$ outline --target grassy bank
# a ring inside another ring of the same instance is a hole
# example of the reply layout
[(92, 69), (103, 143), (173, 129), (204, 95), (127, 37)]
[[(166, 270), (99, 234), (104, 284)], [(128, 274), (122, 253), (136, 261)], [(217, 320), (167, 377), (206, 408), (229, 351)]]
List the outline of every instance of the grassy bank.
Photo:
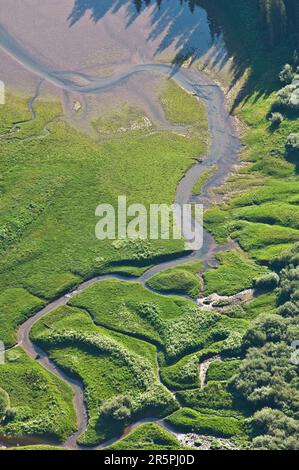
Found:
[(180, 445), (177, 439), (170, 433), (154, 423), (148, 423), (139, 426), (139, 427), (131, 432), (127, 436), (116, 443), (108, 447), (106, 450), (120, 451), (125, 450), (152, 450), (156, 451), (167, 450), (180, 450)]
[(0, 368), (0, 379), (1, 387), (5, 390), (9, 397), (9, 406), (5, 414), (5, 418), (0, 423), (0, 434), (9, 437), (33, 436), (59, 442), (63, 442), (70, 434), (76, 430), (76, 418), (72, 403), (72, 391), (70, 387), (50, 373), (46, 371), (43, 367), (36, 363), (25, 354), (21, 348), (16, 348), (6, 353), (6, 362)]
[(198, 274), (202, 269), (203, 267), (201, 262), (195, 262), (189, 264), (179, 265), (174, 268), (171, 268), (156, 275), (149, 279), (147, 285), (151, 288), (162, 293), (168, 293), (186, 295), (196, 299), (199, 295), (201, 286), (201, 280)]
[(233, 350), (238, 344), (238, 338), (242, 336), (248, 325), (246, 320), (223, 317), (219, 314), (198, 308), (192, 301), (173, 296), (162, 296), (148, 290), (138, 283), (131, 283), (114, 280), (101, 281), (73, 298), (70, 303), (79, 308), (86, 309), (97, 324), (139, 337), (158, 345), (162, 349), (166, 362), (175, 362), (186, 354), (210, 346), (214, 341), (221, 340), (226, 341), (227, 347)]
[(51, 359), (71, 375), (77, 377), (84, 384), (84, 393), (88, 411), (88, 426), (85, 432), (80, 438), (80, 442), (85, 445), (94, 445), (119, 435), (127, 424), (142, 417), (151, 416), (164, 416), (178, 407), (171, 394), (160, 384), (158, 379), (155, 347), (147, 343), (94, 325), (88, 314), (78, 309), (68, 307), (64, 307), (51, 314), (33, 328), (32, 338), (47, 351)]

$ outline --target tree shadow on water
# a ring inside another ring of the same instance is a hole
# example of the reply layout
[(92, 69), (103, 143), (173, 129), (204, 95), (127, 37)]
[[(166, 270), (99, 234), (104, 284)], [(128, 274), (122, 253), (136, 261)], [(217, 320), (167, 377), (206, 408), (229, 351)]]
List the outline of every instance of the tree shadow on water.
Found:
[(91, 21), (98, 22), (108, 14), (116, 14), (120, 9), (125, 8), (127, 31), (145, 9), (150, 8), (151, 29), (146, 39), (148, 43), (154, 41), (158, 43), (155, 54), (161, 54), (171, 46), (175, 49), (175, 57), (173, 61), (175, 68), (181, 67), (187, 60), (190, 65), (209, 51), (208, 66), (216, 66), (219, 70), (229, 61), (234, 84), (243, 76), (246, 70), (251, 70), (245, 86), (240, 90), (235, 101), (235, 107), (256, 91), (256, 97), (270, 94), (277, 86), (277, 74), (292, 52), (292, 40), (285, 35), (281, 44), (269, 46), (269, 40), (265, 25), (265, 18), (257, 0), (75, 0), (73, 9), (68, 19), (70, 27), (74, 26), (86, 13), (90, 13)]
[[(158, 45), (155, 52), (156, 55), (161, 54), (171, 46), (173, 46), (176, 52), (173, 64), (179, 67), (184, 62), (189, 59), (191, 63), (200, 58), (209, 51), (214, 41), (217, 43), (218, 35), (211, 33), (205, 10), (195, 6), (192, 1), (168, 0), (97, 0), (76, 0), (73, 9), (68, 19), (70, 27), (74, 26), (80, 19), (88, 13), (90, 14), (90, 20), (96, 23), (102, 19), (108, 14), (116, 14), (121, 8), (125, 7), (126, 19), (126, 26), (128, 30), (142, 12), (151, 6), (151, 29), (146, 40), (149, 43), (157, 40)], [(216, 47), (212, 59), (214, 64), (222, 62), (226, 59), (218, 41), (218, 48)]]
[(110, 11), (114, 14), (118, 12), (121, 7), (129, 3), (133, 4), (133, 2), (129, 0), (75, 0), (74, 6), (68, 18), (69, 23), (70, 27), (74, 26), (80, 19), (84, 17), (87, 12), (90, 12), (90, 18), (93, 22), (97, 22), (104, 18)]

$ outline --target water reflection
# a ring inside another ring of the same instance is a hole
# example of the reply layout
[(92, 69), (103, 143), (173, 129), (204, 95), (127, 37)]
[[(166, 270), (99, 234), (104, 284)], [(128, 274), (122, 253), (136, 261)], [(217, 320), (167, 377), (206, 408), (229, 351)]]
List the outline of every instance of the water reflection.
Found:
[[(251, 93), (253, 88), (257, 89), (259, 93), (271, 93), (273, 85), (273, 80), (263, 80), (262, 73), (267, 67), (264, 63), (268, 62), (268, 68), (273, 69), (273, 73), (277, 74), (283, 63), (288, 60), (288, 52), (292, 51), (292, 45), (288, 38), (273, 44), (269, 48), (269, 32), (266, 19), (261, 6), (261, 2), (249, 0), (100, 0), (75, 0), (74, 6), (69, 18), (69, 25), (72, 26), (82, 18), (86, 13), (90, 13), (91, 20), (97, 22), (109, 12), (116, 13), (122, 8), (126, 8), (128, 28), (146, 8), (150, 8), (152, 27), (147, 39), (148, 42), (152, 41), (162, 33), (164, 34), (156, 50), (156, 54), (164, 52), (169, 46), (175, 46), (175, 53), (174, 63), (179, 67), (187, 58), (191, 62), (202, 57), (213, 42), (216, 46), (210, 61), (220, 68), (225, 64), (227, 57), (231, 57), (231, 72), (235, 82), (242, 76), (247, 69), (251, 69), (251, 78), (239, 96), (240, 100)], [(225, 46), (226, 54), (224, 54), (223, 42)], [(275, 47), (279, 48), (278, 52)]]
[(90, 12), (90, 17), (92, 21), (97, 22), (103, 18), (109, 12), (114, 14), (118, 12), (120, 8), (126, 5), (131, 12), (133, 14), (140, 10), (136, 9), (135, 1), (129, 0), (100, 0), (102, 1), (94, 0), (76, 0), (72, 11), (68, 19), (71, 27), (77, 22), (88, 12)]
[[(25, 6), (17, 0), (12, 0), (4, 11), (0, 27), (0, 40), (6, 50), (23, 61), (32, 70), (39, 70), (43, 67), (46, 72), (59, 70), (86, 71), (93, 76), (93, 70), (104, 76), (116, 72), (129, 65), (173, 60), (176, 67), (180, 67), (187, 60), (191, 63), (200, 58), (203, 63), (221, 69), (229, 58), (230, 73), (236, 82), (247, 69), (251, 70), (252, 79), (242, 91), (240, 97), (251, 94), (253, 87), (261, 93), (270, 92), (274, 79), (267, 80), (262, 74), (268, 69), (273, 77), (277, 77), (280, 67), (289, 60), (293, 52), (289, 38), (285, 37), (283, 45), (279, 44), (280, 50), (272, 50), (266, 40), (266, 31), (259, 2), (250, 0), (70, 0), (56, 4), (50, 0), (44, 0), (42, 8), (37, 0), (28, 0)], [(222, 76), (226, 78), (227, 66)], [(47, 18), (48, 28), (44, 27)]]
[(222, 65), (225, 61), (225, 55), (221, 46), (221, 30), (213, 27), (213, 34), (211, 33), (210, 24), (206, 11), (200, 7), (199, 2), (192, 0), (153, 0), (103, 0), (100, 2), (96, 0), (76, 0), (72, 11), (68, 19), (70, 27), (74, 26), (85, 14), (90, 14), (90, 20), (96, 23), (105, 17), (108, 13), (115, 14), (124, 6), (126, 10), (126, 27), (129, 28), (143, 11), (147, 8), (151, 7), (151, 29), (147, 38), (147, 42), (152, 42), (162, 37), (154, 54), (161, 54), (167, 50), (171, 46), (175, 48), (176, 53), (173, 62), (179, 66), (188, 59), (193, 62), (206, 54), (213, 43), (220, 46), (215, 48), (214, 54), (212, 59), (214, 64)]

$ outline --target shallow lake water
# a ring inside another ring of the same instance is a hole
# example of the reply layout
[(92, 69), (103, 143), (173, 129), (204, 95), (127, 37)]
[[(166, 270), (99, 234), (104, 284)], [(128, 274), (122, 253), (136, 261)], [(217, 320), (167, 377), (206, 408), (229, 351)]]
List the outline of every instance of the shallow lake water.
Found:
[[(37, 68), (42, 67), (71, 74), (74, 71), (83, 75), (75, 77), (84, 83), (85, 75), (92, 77), (110, 76), (129, 66), (145, 63), (178, 61), (187, 58), (219, 62), (223, 60), (223, 43), (220, 35), (217, 40), (212, 36), (206, 11), (197, 5), (192, 13), (187, 3), (176, 0), (164, 0), (159, 9), (155, 2), (138, 12), (134, 0), (66, 0), (62, 2), (58, 0), (9, 0), (0, 0), (0, 47), (32, 71), (33, 63)], [(12, 67), (5, 67), (4, 61), (3, 74)], [(1, 63), (5, 60), (3, 53), (0, 54)], [(6, 78), (14, 81), (15, 77), (11, 76)]]

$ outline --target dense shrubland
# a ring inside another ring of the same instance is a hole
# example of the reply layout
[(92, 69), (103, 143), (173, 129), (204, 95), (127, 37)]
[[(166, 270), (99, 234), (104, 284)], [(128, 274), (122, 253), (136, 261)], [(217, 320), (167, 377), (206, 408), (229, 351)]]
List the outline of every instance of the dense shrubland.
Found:
[(288, 137), (286, 142), (286, 146), (287, 156), (291, 158), (295, 158), (297, 159), (299, 155), (299, 133), (291, 133)]
[[(231, 371), (229, 366), (210, 365), (210, 375), (217, 383), (227, 374), (227, 395), (219, 392), (221, 402), (214, 401), (219, 405), (229, 402), (228, 396), (243, 403), (246, 413), (252, 415), (247, 421), (247, 428), (252, 440), (253, 447), (260, 449), (298, 449), (298, 365), (291, 362), (292, 350), (291, 343), (299, 338), (298, 321), (299, 302), (298, 247), (289, 253), (290, 248), (299, 240), (298, 195), (299, 188), (297, 179), (299, 148), (298, 126), (299, 96), (298, 44), (299, 8), (297, 0), (232, 0), (220, 2), (194, 0), (188, 3), (191, 9), (201, 5), (207, 8), (215, 34), (223, 33), (228, 47), (235, 52), (235, 74), (238, 78), (247, 67), (251, 68), (250, 79), (240, 94), (248, 98), (239, 110), (239, 114), (249, 127), (245, 140), (248, 147), (243, 158), (251, 163), (228, 183), (223, 192), (231, 192), (232, 196), (224, 205), (211, 208), (204, 217), (206, 225), (220, 243), (232, 237), (259, 263), (266, 265), (274, 272), (251, 276), (246, 287), (254, 287), (258, 296), (250, 304), (242, 306), (242, 315), (256, 317), (242, 340), (241, 351), (242, 362), (233, 372), (233, 377), (228, 377)], [(163, 370), (162, 378), (170, 384), (185, 381), (194, 384), (196, 360), (192, 355)], [(179, 392), (184, 406), (201, 409), (214, 395), (212, 391), (215, 387), (212, 381), (207, 384), (211, 389)], [(218, 291), (219, 286), (224, 289), (234, 288), (234, 284), (222, 282), (221, 273), (236, 281), (235, 271), (224, 263), (224, 268), (210, 273), (210, 292)], [(192, 430), (203, 417), (194, 416), (194, 410), (176, 412), (172, 422)], [(234, 29), (243, 51), (234, 44)], [(136, 3), (138, 7), (143, 6), (141, 1)]]
[(248, 422), (251, 428), (251, 434), (253, 438), (253, 444), (256, 449), (267, 450), (298, 450), (299, 428), (298, 419), (294, 419), (289, 417), (284, 413), (278, 410), (274, 410), (270, 408), (263, 408), (263, 409), (255, 413), (252, 418), (248, 420)]
[(229, 389), (226, 381), (219, 381), (216, 378), (214, 381), (210, 381), (204, 388), (198, 388), (193, 390), (181, 391), (177, 394), (181, 404), (185, 407), (191, 408), (203, 412), (207, 412), (216, 415), (242, 417), (242, 413), (236, 408), (233, 395)]
[(276, 314), (262, 314), (253, 322), (244, 336), (242, 345), (245, 355), (238, 372), (231, 382), (232, 389), (236, 396), (244, 400), (255, 414), (248, 420), (253, 440), (253, 446), (257, 448), (282, 449), (298, 449), (299, 443), (298, 423), (299, 391), (298, 361), (291, 360), (294, 354), (293, 342), (298, 341), (299, 335), (299, 324), (297, 296), (299, 280), (297, 268), (298, 264), (298, 244), (291, 251), (288, 255), (282, 256), (276, 260), (276, 265), (282, 267), (279, 272), (280, 281), (277, 290), (277, 300), (279, 307)]
[[(166, 416), (173, 412), (178, 405), (166, 388), (160, 384), (154, 370), (156, 366), (155, 358), (145, 353), (143, 344), (151, 348), (155, 347), (114, 331), (119, 330), (131, 334), (137, 329), (132, 326), (138, 325), (139, 319), (146, 322), (146, 331), (152, 330), (160, 339), (162, 348), (159, 357), (162, 382), (173, 388), (183, 389), (199, 385), (198, 365), (200, 360), (219, 352), (228, 357), (240, 354), (243, 336), (248, 327), (248, 322), (224, 317), (217, 313), (202, 310), (189, 301), (173, 297), (163, 297), (148, 291), (139, 284), (116, 281), (101, 281), (72, 299), (73, 304), (88, 310), (93, 318), (105, 327), (95, 326), (88, 314), (77, 308), (66, 307), (55, 312), (33, 327), (32, 336), (60, 367), (83, 380), (89, 415), (89, 427), (79, 441), (83, 444), (94, 444), (119, 434), (126, 425), (146, 416)], [(213, 391), (213, 381), (203, 393), (202, 402), (209, 409), (214, 409), (202, 424), (196, 424), (197, 429), (209, 430), (213, 428), (212, 435), (226, 436), (235, 434), (239, 435), (239, 424), (231, 418), (240, 417), (232, 404), (233, 398), (227, 390), (220, 394), (216, 384), (213, 401), (209, 390)], [(108, 321), (113, 313), (117, 312), (117, 324), (110, 325)], [(185, 361), (184, 357), (187, 351), (200, 350)], [(134, 323), (128, 323), (128, 311), (134, 312)], [(118, 297), (113, 296), (109, 290), (117, 287)], [(224, 374), (225, 381), (233, 373), (228, 370)], [(181, 358), (182, 366), (178, 362), (171, 366), (167, 365)], [(128, 341), (134, 342), (134, 352)], [(125, 316), (119, 313), (118, 305)], [(225, 417), (223, 424), (221, 416)], [(227, 406), (224, 397), (228, 400)]]
[(202, 349), (198, 352), (184, 357), (174, 364), (167, 366), (163, 366), (161, 369), (161, 374), (162, 382), (169, 388), (173, 390), (182, 390), (194, 388), (198, 388), (200, 384), (199, 381), (199, 376), (198, 367), (199, 363), (208, 358), (218, 354), (223, 349), (223, 341), (217, 341), (207, 348)]
[(253, 282), (253, 286), (256, 291), (270, 291), (274, 289), (279, 285), (280, 279), (277, 273), (273, 272), (266, 275), (256, 278), (254, 278)]
[(207, 229), (213, 233), (217, 240), (221, 243), (230, 238), (236, 239), (239, 245), (260, 263), (265, 264), (272, 268), (272, 264), (279, 254), (284, 252), (291, 248), (293, 244), (299, 240), (298, 195), (299, 186), (296, 175), (296, 166), (292, 160), (286, 157), (286, 143), (290, 134), (296, 134), (297, 130), (296, 119), (287, 116), (277, 130), (268, 128), (267, 115), (268, 111), (275, 98), (275, 94), (271, 94), (268, 98), (258, 98), (257, 94), (249, 98), (245, 105), (239, 110), (239, 115), (249, 127), (245, 139), (247, 146), (242, 158), (250, 163), (244, 167), (220, 191), (230, 193), (231, 197), (224, 204), (211, 207), (206, 213), (204, 219)]
[(280, 273), (280, 283), (278, 293), (278, 298), (279, 306), (278, 313), (282, 316), (288, 318), (294, 317), (294, 321), (298, 315), (299, 307), (298, 291), (299, 289), (299, 254), (298, 256), (299, 248), (297, 244), (291, 251), (290, 253), (277, 259), (277, 265), (284, 265)]
[(241, 361), (238, 359), (231, 359), (233, 360), (219, 361), (215, 361), (211, 363), (208, 369), (207, 374), (207, 381), (227, 381), (236, 374), (239, 368)]
[[(277, 97), (271, 107), (273, 111), (280, 110), (285, 113), (288, 112), (292, 112), (298, 115), (299, 109), (299, 67), (286, 64), (282, 70), (279, 75), (280, 80), (285, 86), (277, 92)], [(279, 124), (283, 121), (283, 117), (281, 113), (275, 112), (271, 114), (273, 123), (273, 121)]]
[(6, 419), (7, 416), (9, 412), (10, 404), (10, 400), (9, 396), (7, 392), (1, 388), (0, 389), (0, 422)]
[[(182, 391), (177, 394), (180, 403), (187, 408), (174, 413), (168, 420), (180, 430), (189, 430), (217, 435), (236, 435), (236, 429), (230, 434), (228, 423), (232, 424), (232, 417), (238, 418), (243, 424), (243, 431), (251, 440), (250, 447), (259, 449), (282, 450), (294, 450), (299, 448), (299, 429), (298, 425), (299, 395), (298, 357), (293, 346), (299, 337), (298, 296), (299, 277), (297, 268), (299, 264), (299, 248), (297, 244), (287, 253), (275, 259), (273, 266), (276, 271), (256, 279), (254, 283), (257, 292), (274, 292), (276, 297), (276, 313), (263, 310), (250, 325), (242, 339), (238, 359), (212, 362), (207, 373), (207, 383), (203, 389)], [(189, 363), (183, 360), (181, 368), (176, 364), (172, 374), (179, 380), (180, 374)], [(170, 381), (171, 375), (166, 369), (162, 374), (162, 379)], [(196, 410), (202, 414), (198, 414), (190, 409)], [(192, 367), (191, 355), (189, 362)], [(228, 422), (222, 418), (229, 418)]]

